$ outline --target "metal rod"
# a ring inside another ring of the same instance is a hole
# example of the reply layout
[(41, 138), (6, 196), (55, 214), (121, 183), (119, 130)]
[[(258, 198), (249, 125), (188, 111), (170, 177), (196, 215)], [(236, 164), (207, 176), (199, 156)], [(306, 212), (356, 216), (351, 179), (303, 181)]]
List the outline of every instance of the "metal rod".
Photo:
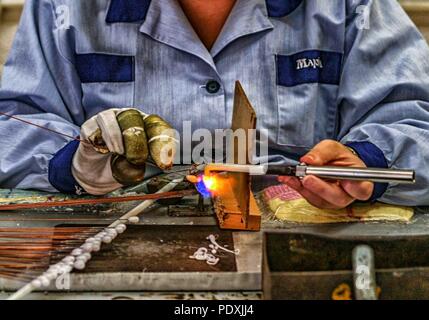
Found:
[(363, 168), (341, 167), (334, 167), (330, 166), (322, 167), (300, 165), (296, 167), (296, 177), (304, 177), (308, 175), (314, 175), (323, 178), (339, 180), (349, 180), (368, 181), (386, 183), (401, 183), (410, 184), (415, 183), (415, 172), (412, 170), (400, 170), (376, 168)]
[(61, 132), (42, 126), (24, 119), (8, 114), (9, 113), (0, 112), (0, 116), (4, 116), (14, 120), (19, 121), (26, 124), (49, 132), (55, 134), (63, 136), (86, 144), (91, 145), (89, 142), (80, 139), (71, 135)]
[(14, 204), (0, 205), (0, 211), (7, 211), (40, 208), (73, 206), (102, 204), (113, 203), (127, 202), (136, 201), (155, 200), (176, 198), (196, 194), (198, 191), (191, 189), (187, 190), (179, 191), (174, 191), (162, 193), (148, 194), (133, 196), (106, 197), (102, 198), (86, 199), (76, 199), (57, 201), (40, 202), (32, 203), (20, 203)]

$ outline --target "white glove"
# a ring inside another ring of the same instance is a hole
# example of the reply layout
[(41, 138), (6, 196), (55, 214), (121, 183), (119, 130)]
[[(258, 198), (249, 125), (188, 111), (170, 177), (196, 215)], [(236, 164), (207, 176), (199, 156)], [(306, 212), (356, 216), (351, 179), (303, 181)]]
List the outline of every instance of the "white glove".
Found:
[[(74, 156), (72, 164), (72, 173), (77, 182), (90, 194), (95, 195), (103, 195), (122, 187), (124, 186), (117, 182), (113, 176), (111, 166), (111, 159), (114, 154), (123, 155), (125, 151), (121, 129), (117, 121), (117, 115), (122, 112), (130, 110), (130, 108), (122, 109), (109, 109), (98, 114), (86, 121), (81, 128), (81, 139), (85, 141), (89, 141), (91, 136), (100, 128), (102, 137), (107, 147), (107, 153), (98, 152), (95, 147), (87, 143), (80, 143), (77, 151)], [(148, 167), (153, 169), (144, 176), (152, 176), (162, 171), (152, 167)]]
[(95, 195), (104, 195), (123, 186), (113, 178), (110, 162), (113, 153), (123, 154), (124, 152), (122, 133), (115, 117), (119, 111), (126, 111), (119, 109), (109, 109), (98, 114), (86, 121), (81, 128), (81, 140), (88, 141), (90, 137), (97, 129), (101, 130), (103, 139), (107, 147), (111, 153), (104, 154), (97, 152), (95, 148), (87, 143), (80, 143), (77, 151), (74, 156), (72, 164), (72, 173), (77, 182), (89, 193)]
[[(101, 112), (84, 123), (81, 128), (81, 139), (89, 143), (80, 143), (72, 162), (72, 173), (77, 182), (89, 193), (95, 195), (102, 195), (122, 187), (121, 182), (128, 185), (138, 183), (161, 172), (158, 168), (166, 170), (172, 167), (177, 143), (174, 129), (163, 119), (156, 115), (147, 115), (136, 109), (128, 108), (121, 109), (111, 109)], [(155, 164), (151, 166), (146, 165), (149, 155)]]

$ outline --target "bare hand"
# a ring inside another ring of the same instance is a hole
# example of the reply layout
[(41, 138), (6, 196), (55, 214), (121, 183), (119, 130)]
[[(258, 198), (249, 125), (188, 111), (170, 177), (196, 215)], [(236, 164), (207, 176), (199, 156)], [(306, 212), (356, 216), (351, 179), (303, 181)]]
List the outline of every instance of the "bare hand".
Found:
[[(369, 199), (373, 193), (374, 185), (372, 182), (362, 181), (353, 181), (343, 180), (339, 181), (333, 180), (326, 180), (313, 176), (307, 176), (301, 180), (295, 177), (288, 177), (282, 176), (277, 179), (286, 184), (300, 193), (308, 202), (317, 207), (324, 209), (341, 209), (347, 207), (356, 200), (360, 200), (364, 201)], [(327, 166), (366, 167), (365, 163), (349, 149), (340, 143), (332, 140), (324, 140), (318, 144), (308, 153), (299, 160), (309, 165), (320, 166)]]

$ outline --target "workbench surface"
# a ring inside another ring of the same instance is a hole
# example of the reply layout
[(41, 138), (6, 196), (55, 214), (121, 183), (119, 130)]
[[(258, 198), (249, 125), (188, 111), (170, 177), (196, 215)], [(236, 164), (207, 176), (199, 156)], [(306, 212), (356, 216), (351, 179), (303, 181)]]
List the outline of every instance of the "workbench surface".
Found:
[[(262, 232), (233, 232), (220, 230), (208, 203), (206, 214), (182, 210), (195, 201), (195, 196), (189, 196), (181, 201), (181, 210), (176, 206), (155, 205), (142, 215), (139, 224), (130, 228), (113, 243), (103, 247), (102, 251), (94, 255), (84, 272), (74, 272), (71, 276), (71, 292), (65, 292), (52, 287), (48, 287), (49, 294), (34, 293), (28, 298), (41, 299), (167, 299), (173, 298), (200, 299), (257, 299), (261, 298)], [(318, 225), (301, 225), (274, 221), (263, 214), (263, 230), (320, 235), (338, 239), (371, 239), (425, 236), (429, 235), (429, 216), (424, 209), (418, 209), (410, 224), (386, 223), (365, 223)], [(60, 209), (54, 208), (0, 213), (0, 227), (58, 226), (63, 224), (74, 225), (104, 225), (108, 224), (138, 203), (134, 202), (92, 207), (73, 207)], [(187, 259), (199, 247), (209, 245), (206, 237), (210, 234), (218, 234), (220, 243), (240, 250), (239, 256), (223, 255), (219, 264), (215, 267), (206, 265), (204, 262)], [(2, 190), (0, 194), (0, 198), (23, 196), (22, 199), (39, 196), (46, 197), (53, 196), (49, 194)], [(0, 289), (11, 293), (23, 284), (0, 278)], [(5, 297), (10, 293), (2, 293), (0, 298)]]

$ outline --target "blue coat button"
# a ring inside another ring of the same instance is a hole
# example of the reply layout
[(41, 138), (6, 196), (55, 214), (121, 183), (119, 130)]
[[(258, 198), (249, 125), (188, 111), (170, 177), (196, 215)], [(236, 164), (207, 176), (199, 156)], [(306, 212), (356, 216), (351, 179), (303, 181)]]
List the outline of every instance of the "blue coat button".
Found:
[(205, 87), (207, 92), (211, 94), (214, 94), (220, 91), (221, 85), (215, 80), (209, 80), (206, 85)]

